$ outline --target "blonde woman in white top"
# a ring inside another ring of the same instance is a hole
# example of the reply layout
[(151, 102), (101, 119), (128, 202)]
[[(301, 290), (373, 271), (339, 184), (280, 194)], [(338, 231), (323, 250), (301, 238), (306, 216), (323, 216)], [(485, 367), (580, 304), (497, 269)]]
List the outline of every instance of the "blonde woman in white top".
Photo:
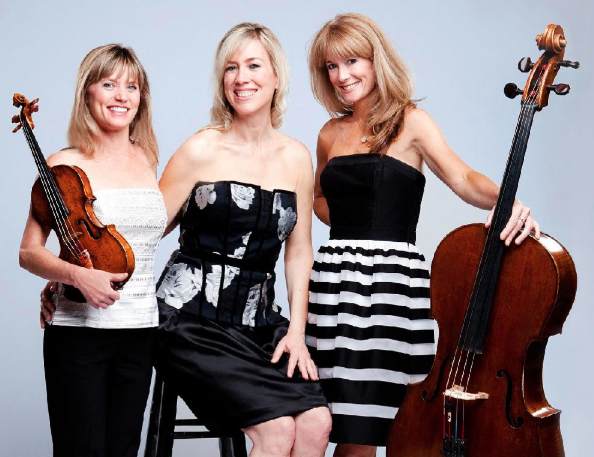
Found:
[[(45, 247), (49, 232), (30, 213), (25, 229), (20, 250), (20, 265), (33, 274), (60, 283), (53, 299), (56, 308), (51, 326), (45, 326), (44, 355), (48, 406), (55, 456), (137, 456), (143, 415), (150, 387), (154, 330), (158, 322), (154, 285), (154, 253), (167, 221), (162, 195), (158, 189), (156, 174), (158, 150), (152, 127), (150, 92), (146, 72), (133, 51), (120, 45), (106, 45), (94, 49), (85, 57), (79, 69), (74, 104), (68, 132), (69, 147), (50, 156), (47, 161), (49, 166), (62, 164), (79, 166), (87, 174), (96, 197), (94, 208), (101, 222), (114, 225), (133, 247), (136, 263), (135, 271), (121, 292), (112, 289), (111, 282), (124, 280), (127, 275), (83, 268), (63, 261)], [(87, 303), (74, 303), (62, 294), (64, 283), (79, 288)]]

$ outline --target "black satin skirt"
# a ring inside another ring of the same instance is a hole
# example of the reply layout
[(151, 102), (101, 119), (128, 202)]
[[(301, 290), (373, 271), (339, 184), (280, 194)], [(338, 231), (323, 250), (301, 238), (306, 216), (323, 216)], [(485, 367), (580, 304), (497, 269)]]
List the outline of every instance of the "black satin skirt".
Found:
[(170, 306), (159, 300), (160, 318), (156, 349), (156, 368), (166, 383), (173, 387), (195, 415), (201, 419), (209, 430), (219, 432), (233, 431), (285, 416), (292, 416), (313, 408), (328, 405), (319, 383), (302, 379), (297, 368), (292, 378), (286, 377), (288, 357), (286, 353), (276, 365), (269, 362), (277, 344), (287, 333), (289, 321), (283, 318), (277, 324), (258, 327), (238, 326), (221, 323)]

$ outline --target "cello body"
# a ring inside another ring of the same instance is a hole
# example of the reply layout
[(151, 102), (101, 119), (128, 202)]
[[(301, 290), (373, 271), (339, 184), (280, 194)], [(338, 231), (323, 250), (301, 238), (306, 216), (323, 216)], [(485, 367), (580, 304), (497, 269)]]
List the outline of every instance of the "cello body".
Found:
[[(483, 353), (475, 359), (468, 391), (485, 391), (490, 398), (466, 402), (464, 424), (466, 441), (463, 455), (473, 457), (518, 456), (525, 457), (561, 457), (565, 455), (560, 430), (560, 411), (550, 406), (545, 397), (542, 380), (542, 369), (546, 345), (549, 337), (560, 332), (573, 303), (577, 286), (577, 277), (573, 261), (561, 244), (543, 233), (539, 240), (529, 236), (522, 245), (509, 247), (501, 263), (500, 276), (513, 277), (513, 281), (500, 281), (495, 293), (489, 329), (486, 334)], [(393, 424), (388, 443), (388, 457), (435, 457), (442, 456), (444, 419), (444, 389), (458, 343), (458, 333), (462, 325), (488, 232), (482, 224), (472, 224), (455, 229), (438, 246), (432, 265), (431, 312), (439, 325), (440, 333), (438, 348), (432, 370), (424, 381), (408, 386), (408, 393)]]
[(432, 263), (431, 298), (431, 315), (436, 319), (440, 331), (438, 348), (432, 369), (424, 381), (411, 385), (394, 421), (388, 438), (387, 457), (564, 457), (564, 451), (560, 428), (560, 411), (549, 405), (544, 392), (542, 374), (545, 351), (549, 337), (560, 332), (574, 301), (577, 285), (575, 265), (564, 247), (552, 237), (542, 233), (538, 240), (530, 236), (519, 246), (514, 243), (507, 247), (499, 236), (508, 223), (526, 222), (519, 216), (511, 217), (534, 115), (548, 105), (549, 94), (566, 95), (570, 89), (568, 84), (552, 84), (561, 67), (579, 68), (580, 63), (563, 60), (567, 43), (562, 26), (551, 24), (535, 39), (539, 48), (545, 51), (536, 63), (525, 57), (517, 65), (520, 71), (530, 73), (523, 91), (510, 82), (503, 91), (510, 99), (522, 93), (521, 110), (497, 201), (488, 231), (482, 223), (463, 226), (448, 234), (438, 247)]

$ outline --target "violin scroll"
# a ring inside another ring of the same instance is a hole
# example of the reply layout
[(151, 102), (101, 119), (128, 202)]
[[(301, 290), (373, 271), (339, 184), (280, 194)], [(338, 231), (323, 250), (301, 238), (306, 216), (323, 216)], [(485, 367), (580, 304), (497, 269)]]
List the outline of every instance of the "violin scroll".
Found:
[(39, 108), (36, 104), (39, 100), (39, 97), (31, 102), (29, 102), (25, 96), (21, 94), (15, 93), (13, 96), (13, 105), (18, 108), (21, 108), (21, 113), (12, 117), (12, 123), (19, 124), (13, 129), (13, 133), (16, 133), (22, 127), (23, 117), (28, 123), (32, 130), (34, 128), (34, 123), (32, 119), (32, 112), (38, 112)]

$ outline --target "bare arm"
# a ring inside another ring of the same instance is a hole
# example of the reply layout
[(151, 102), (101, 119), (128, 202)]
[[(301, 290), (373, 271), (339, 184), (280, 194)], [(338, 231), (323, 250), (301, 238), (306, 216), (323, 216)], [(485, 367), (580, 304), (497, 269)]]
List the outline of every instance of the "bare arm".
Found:
[[(499, 188), (494, 182), (484, 175), (472, 169), (457, 156), (454, 151), (450, 148), (438, 126), (426, 112), (420, 109), (412, 109), (407, 112), (406, 121), (407, 127), (412, 135), (413, 145), (431, 170), (457, 195), (466, 202), (481, 209), (490, 209), (494, 207), (498, 199)], [(521, 243), (529, 234), (531, 230), (535, 230), (537, 238), (541, 235), (538, 224), (532, 219), (529, 208), (516, 199), (510, 220), (500, 235), (508, 246), (525, 223), (524, 228), (516, 240), (517, 245)], [(491, 222), (489, 217), (487, 227)]]
[(330, 226), (329, 208), (321, 187), (320, 180), (321, 174), (328, 162), (328, 155), (332, 144), (334, 133), (333, 135), (332, 129), (333, 119), (324, 125), (319, 134), (318, 139), (316, 152), (317, 158), (317, 165), (315, 174), (314, 197), (313, 210), (320, 221), (329, 226)]
[(317, 380), (318, 378), (317, 370), (310, 356), (305, 343), (305, 328), (307, 319), (309, 279), (313, 262), (313, 256), (311, 236), (313, 181), (313, 167), (308, 150), (302, 147), (303, 151), (297, 151), (301, 154), (299, 167), (295, 167), (300, 173), (296, 188), (298, 221), (293, 231), (286, 241), (285, 250), (285, 272), (290, 310), (290, 322), (287, 334), (279, 343), (273, 355), (272, 362), (276, 363), (284, 351), (290, 355), (287, 376), (292, 377), (295, 367), (298, 367), (303, 378)]
[(179, 223), (182, 208), (190, 194), (198, 179), (197, 170), (202, 166), (201, 162), (200, 152), (204, 145), (205, 140), (201, 136), (201, 132), (186, 140), (169, 160), (159, 182), (159, 186), (164, 198), (168, 220), (168, 226), (165, 232), (164, 236), (168, 234), (176, 228)]

